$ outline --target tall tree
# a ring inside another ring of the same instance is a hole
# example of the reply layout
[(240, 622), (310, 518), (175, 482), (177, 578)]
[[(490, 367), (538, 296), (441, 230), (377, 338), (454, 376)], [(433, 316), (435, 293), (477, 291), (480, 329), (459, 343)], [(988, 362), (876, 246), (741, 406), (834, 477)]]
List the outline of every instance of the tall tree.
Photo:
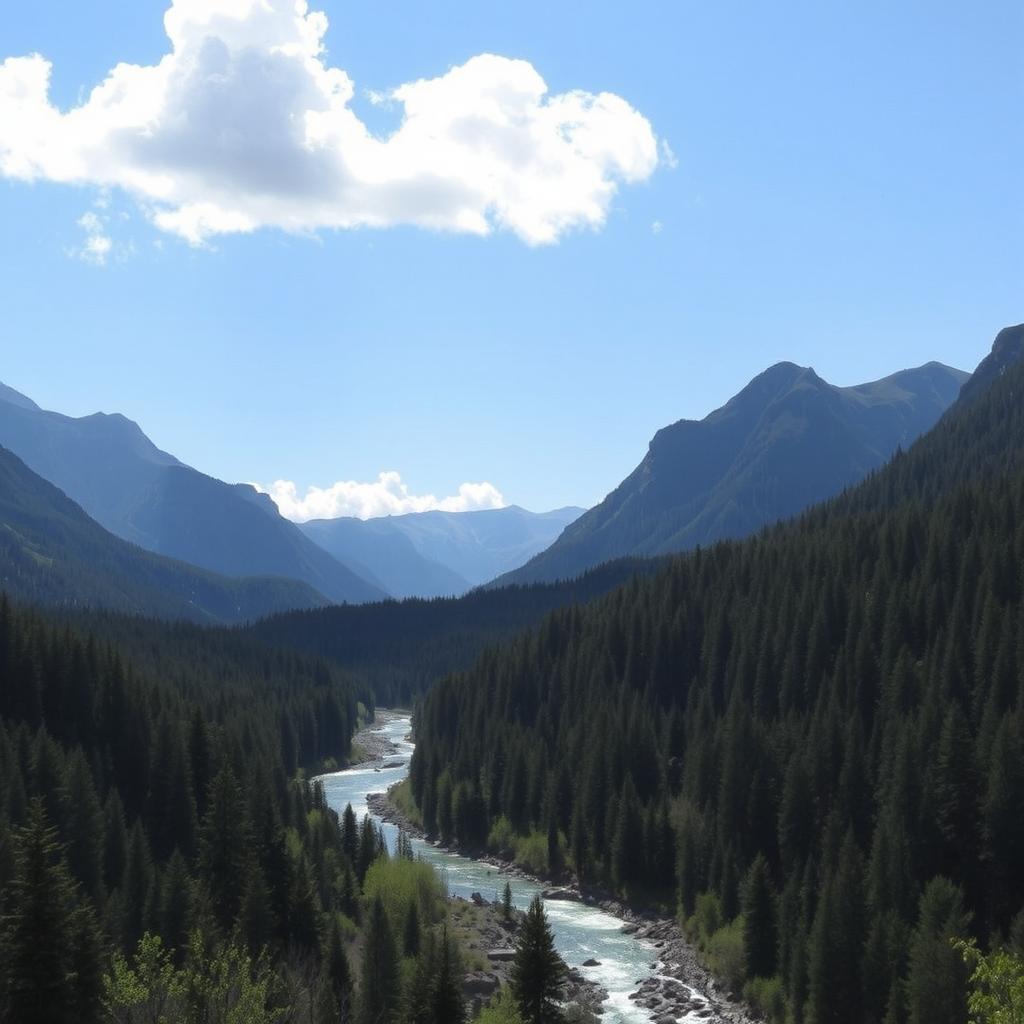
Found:
[(9, 1020), (22, 1024), (86, 1024), (99, 1019), (98, 977), (100, 951), (91, 909), (83, 903), (68, 870), (54, 827), (49, 824), (41, 799), (31, 801), (26, 825), (14, 831), (14, 876), (8, 889), (0, 941), (2, 971)]
[(553, 935), (547, 921), (542, 900), (538, 895), (532, 901), (520, 930), (510, 977), (511, 988), (525, 1024), (561, 1024), (563, 1018), (559, 1003), (566, 974), (565, 964), (555, 949)]

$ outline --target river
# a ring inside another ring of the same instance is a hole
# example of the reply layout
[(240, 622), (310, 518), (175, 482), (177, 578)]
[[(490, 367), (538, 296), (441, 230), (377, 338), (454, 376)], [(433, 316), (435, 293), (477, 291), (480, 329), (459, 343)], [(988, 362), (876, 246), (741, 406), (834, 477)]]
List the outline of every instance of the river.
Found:
[[(602, 1021), (619, 1024), (650, 1021), (651, 1016), (628, 999), (640, 980), (651, 975), (656, 953), (651, 945), (623, 933), (621, 920), (601, 910), (571, 901), (546, 901), (545, 908), (559, 952), (570, 966), (580, 967), (581, 972), (610, 992)], [(383, 792), (406, 777), (414, 745), (406, 739), (412, 722), (405, 717), (392, 719), (374, 730), (392, 741), (398, 750), (384, 759), (386, 764), (397, 766), (377, 770), (371, 765), (346, 770), (321, 777), (328, 804), (340, 813), (350, 803), (359, 818), (368, 813), (366, 795)], [(524, 910), (543, 886), (506, 874), (491, 865), (442, 851), (415, 838), (412, 843), (417, 854), (436, 868), (446, 880), (450, 894), (468, 899), (474, 891), (493, 901), (502, 894), (506, 881), (510, 884), (515, 905)], [(395, 826), (375, 818), (382, 825), (392, 850), (398, 833)], [(586, 968), (580, 966), (587, 959), (597, 959), (601, 966)]]

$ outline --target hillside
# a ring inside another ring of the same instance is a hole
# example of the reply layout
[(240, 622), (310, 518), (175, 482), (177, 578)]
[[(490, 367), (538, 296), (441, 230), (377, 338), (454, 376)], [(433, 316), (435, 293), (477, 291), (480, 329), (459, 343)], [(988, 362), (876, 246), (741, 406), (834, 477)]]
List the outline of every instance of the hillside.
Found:
[(231, 579), (144, 551), (107, 532), (58, 489), (29, 470), (14, 454), (0, 447), (0, 589), (18, 600), (67, 608), (101, 607), (126, 612), (216, 623), (243, 622), (291, 608), (312, 608), (327, 604), (326, 599), (305, 583), (285, 579), (263, 578)]
[(722, 539), (743, 537), (838, 493), (883, 464), (899, 446), (906, 447), (931, 427), (954, 400), (968, 375), (935, 362), (868, 384), (842, 388), (827, 383), (812, 370), (781, 362), (760, 375), (724, 406), (700, 421), (682, 420), (657, 432), (642, 463), (606, 499), (571, 525), (553, 545), (522, 568), (496, 581), (497, 585), (568, 578), (603, 561), (624, 556), (649, 556), (683, 551)]
[(419, 712), (411, 788), (429, 831), (505, 847), (517, 834), (545, 842), (552, 872), (564, 864), (581, 880), (637, 899), (679, 901), (690, 933), (735, 990), (760, 977), (748, 994), (809, 1024), (966, 1020), (966, 974), (950, 940), (964, 936), (1024, 943), (1024, 632), (1024, 528), (1024, 331), (1004, 332), (981, 381), (920, 441), (854, 490), (755, 538), (684, 555), (581, 610), (555, 612), (535, 632), (486, 653), (471, 670), (437, 684)]
[(288, 648), (320, 657), (345, 669), (373, 693), (380, 706), (409, 706), (439, 678), (470, 666), (484, 648), (534, 625), (553, 609), (580, 605), (608, 592), (632, 577), (654, 572), (659, 561), (622, 560), (598, 568), (574, 580), (561, 583), (474, 591), (459, 598), (411, 599), (345, 607), (332, 607), (285, 613), (253, 624), (246, 632), (271, 648)]
[(303, 581), (334, 602), (358, 602), (384, 598), (382, 590), (333, 558), (280, 515), (270, 499), (247, 485), (230, 485), (192, 469), (154, 445), (136, 423), (120, 415), (95, 414), (77, 419), (40, 409), (30, 400), (6, 387), (0, 393), (0, 444), (12, 451), (38, 475), (58, 487), (109, 532), (151, 551), (227, 576), (274, 576)]

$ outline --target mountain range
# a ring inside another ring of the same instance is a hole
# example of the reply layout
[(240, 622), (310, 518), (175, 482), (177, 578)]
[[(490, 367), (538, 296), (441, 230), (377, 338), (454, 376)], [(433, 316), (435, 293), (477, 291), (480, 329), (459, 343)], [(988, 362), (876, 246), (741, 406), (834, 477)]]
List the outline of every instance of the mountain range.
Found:
[(209, 623), (238, 623), (290, 609), (320, 607), (328, 602), (307, 583), (277, 578), (229, 578), (142, 550), (105, 530), (56, 487), (39, 477), (11, 452), (0, 447), (0, 587), (9, 596), (25, 602), (69, 608), (98, 608)]
[(76, 418), (40, 409), (33, 401), (7, 387), (0, 394), (0, 443), (19, 457), (30, 469), (65, 492), (106, 530), (143, 548), (227, 576), (275, 576), (304, 582), (333, 602), (357, 602), (381, 599), (387, 594), (314, 544), (292, 523), (281, 517), (271, 499), (247, 485), (230, 485), (192, 469), (154, 445), (137, 424), (121, 415), (102, 413)]
[(457, 596), (518, 567), (548, 547), (585, 510), (571, 507), (544, 513), (532, 513), (515, 505), (499, 509), (455, 513), (436, 511), (363, 520), (347, 517), (307, 522), (300, 527), (307, 536), (344, 563), (377, 582), (395, 597)]
[(626, 556), (642, 557), (673, 553), (753, 533), (766, 525), (791, 516), (857, 482), (885, 463), (892, 454), (930, 429), (957, 397), (969, 374), (935, 362), (852, 388), (833, 386), (810, 369), (784, 362), (768, 368), (725, 405), (700, 421), (682, 420), (657, 432), (638, 468), (601, 502), (570, 525), (552, 546), (515, 571), (496, 580), (495, 585), (540, 582), (572, 577), (602, 562)]
[(199, 472), (156, 446), (135, 422), (119, 414), (98, 413), (77, 418), (41, 409), (32, 399), (0, 383), (0, 442), (33, 472), (57, 487), (107, 531), (141, 548), (228, 577), (271, 577), (304, 583), (314, 591), (281, 587), (281, 594), (293, 593), (297, 609), (325, 603), (361, 603), (389, 598), (453, 596), (518, 567), (545, 548), (584, 510), (572, 508), (537, 514), (515, 507), (466, 513), (428, 512), (365, 521), (349, 518), (316, 521), (299, 526), (283, 518), (271, 498), (248, 484), (229, 484)]

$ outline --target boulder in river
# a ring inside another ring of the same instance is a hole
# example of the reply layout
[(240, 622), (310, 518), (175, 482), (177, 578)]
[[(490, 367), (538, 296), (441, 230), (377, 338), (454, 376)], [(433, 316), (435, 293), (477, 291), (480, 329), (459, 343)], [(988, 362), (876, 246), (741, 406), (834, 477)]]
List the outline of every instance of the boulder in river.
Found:
[(583, 962), (581, 966), (586, 967), (596, 967), (601, 965), (600, 961), (593, 958), (589, 958)]
[(558, 900), (579, 901), (580, 897), (578, 892), (568, 887), (558, 887), (546, 889), (541, 893), (544, 900)]

